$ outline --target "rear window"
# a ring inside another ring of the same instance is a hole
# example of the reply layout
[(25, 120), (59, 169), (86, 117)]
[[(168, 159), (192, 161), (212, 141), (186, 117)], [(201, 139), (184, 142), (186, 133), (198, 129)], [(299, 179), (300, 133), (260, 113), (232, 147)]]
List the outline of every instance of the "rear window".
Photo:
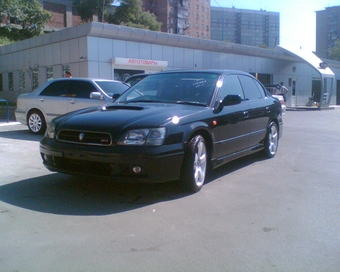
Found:
[(69, 96), (68, 89), (69, 91), (69, 82), (67, 81), (55, 81), (57, 82), (53, 82), (46, 87), (40, 94), (40, 95), (47, 96)]

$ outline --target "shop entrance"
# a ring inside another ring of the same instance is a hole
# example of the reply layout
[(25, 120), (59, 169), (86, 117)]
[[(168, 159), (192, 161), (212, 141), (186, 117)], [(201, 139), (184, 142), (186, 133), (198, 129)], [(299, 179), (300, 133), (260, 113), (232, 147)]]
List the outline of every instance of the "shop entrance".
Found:
[(321, 80), (313, 80), (312, 83), (312, 97), (314, 102), (319, 103), (320, 103), (321, 91)]
[(114, 79), (117, 80), (124, 82), (126, 80), (131, 76), (135, 74), (141, 74), (146, 72), (143, 70), (136, 70), (118, 69), (114, 69)]

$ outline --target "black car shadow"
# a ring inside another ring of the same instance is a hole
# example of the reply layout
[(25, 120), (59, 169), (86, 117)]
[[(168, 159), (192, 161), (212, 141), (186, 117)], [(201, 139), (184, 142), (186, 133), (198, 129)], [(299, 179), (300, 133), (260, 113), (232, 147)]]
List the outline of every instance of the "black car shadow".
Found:
[(16, 140), (37, 141), (36, 142), (41, 140), (43, 137), (43, 135), (37, 135), (32, 133), (27, 129), (21, 129), (23, 130), (18, 130), (4, 131), (0, 132), (0, 138), (4, 138)]
[[(120, 183), (96, 179), (83, 180), (85, 178), (69, 176), (57, 173), (28, 179), (0, 186), (0, 200), (6, 203), (26, 209), (47, 213), (66, 215), (89, 216), (97, 216), (120, 213), (140, 208), (162, 202), (170, 201), (189, 196), (190, 194), (183, 191), (182, 187), (179, 185), (179, 181), (155, 184)], [(260, 158), (256, 156), (250, 156), (231, 162), (215, 170), (208, 176), (207, 183), (209, 183), (242, 168), (259, 160)]]
[(81, 215), (85, 216), (96, 215), (98, 216), (103, 215), (119, 213), (139, 208), (161, 202), (183, 197), (186, 195), (181, 190), (175, 183), (151, 184), (119, 183), (100, 180), (84, 180), (79, 177), (73, 177), (60, 174), (49, 175), (28, 179), (13, 183), (4, 185), (0, 187), (0, 200), (9, 204), (23, 208), (40, 212), (56, 214), (71, 215)]

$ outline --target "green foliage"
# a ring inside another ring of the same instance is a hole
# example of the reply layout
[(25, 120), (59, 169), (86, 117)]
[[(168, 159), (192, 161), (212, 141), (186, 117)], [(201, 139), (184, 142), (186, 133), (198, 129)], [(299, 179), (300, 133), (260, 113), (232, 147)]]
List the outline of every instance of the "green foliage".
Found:
[(141, 0), (120, 0), (120, 6), (117, 7), (113, 15), (107, 17), (107, 21), (110, 23), (138, 28), (148, 29), (156, 31), (160, 31), (161, 27), (161, 23), (156, 20), (157, 19), (155, 15), (149, 12), (143, 12), (142, 8), (142, 4)]
[(43, 33), (44, 26), (48, 22), (51, 17), (50, 13), (42, 9), (42, 7), (38, 0), (2, 0), (0, 3), (0, 10), (2, 21), (8, 23), (0, 28), (0, 37), (15, 41), (22, 40), (33, 37), (37, 36)]
[(105, 8), (111, 5), (116, 1), (113, 0), (74, 0), (73, 3), (76, 9), (78, 14), (81, 18), (83, 22), (88, 22), (92, 21), (93, 15), (96, 14), (98, 15), (98, 21), (102, 21), (103, 16), (103, 12)]
[(328, 51), (328, 55), (329, 59), (333, 60), (340, 61), (340, 41), (339, 39), (335, 41), (334, 47), (330, 48)]
[(4, 37), (0, 37), (0, 47), (2, 45), (6, 45), (14, 42), (15, 41), (8, 39), (10, 38)]

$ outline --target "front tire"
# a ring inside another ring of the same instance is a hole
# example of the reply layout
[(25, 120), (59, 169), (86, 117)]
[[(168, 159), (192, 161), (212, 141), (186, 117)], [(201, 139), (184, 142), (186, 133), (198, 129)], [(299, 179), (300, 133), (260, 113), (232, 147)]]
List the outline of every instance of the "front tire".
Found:
[(46, 129), (46, 122), (43, 115), (40, 111), (35, 110), (31, 112), (30, 112), (28, 116), (28, 127), (30, 131), (34, 134), (44, 134)]
[(263, 154), (268, 158), (273, 158), (276, 154), (278, 147), (279, 137), (279, 133), (277, 124), (275, 122), (271, 122), (268, 128), (267, 134), (265, 139), (264, 142), (264, 147)]
[(205, 181), (206, 175), (207, 170), (208, 158), (205, 141), (201, 135), (197, 135), (190, 140), (187, 147), (182, 168), (181, 177), (181, 182), (185, 189), (189, 191), (194, 193), (200, 191)]

